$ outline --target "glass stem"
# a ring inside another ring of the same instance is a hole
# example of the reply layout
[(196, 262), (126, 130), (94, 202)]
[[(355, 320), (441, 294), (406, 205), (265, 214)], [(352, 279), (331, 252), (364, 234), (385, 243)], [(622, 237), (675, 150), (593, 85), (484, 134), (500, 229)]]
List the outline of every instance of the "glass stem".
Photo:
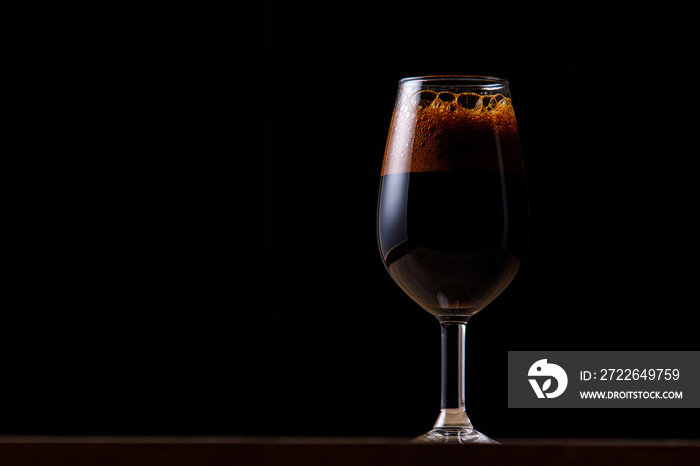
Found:
[(442, 350), (442, 368), (441, 412), (433, 428), (448, 431), (456, 430), (473, 429), (472, 425), (466, 413), (465, 406), (464, 374), (466, 321), (457, 321), (440, 318)]

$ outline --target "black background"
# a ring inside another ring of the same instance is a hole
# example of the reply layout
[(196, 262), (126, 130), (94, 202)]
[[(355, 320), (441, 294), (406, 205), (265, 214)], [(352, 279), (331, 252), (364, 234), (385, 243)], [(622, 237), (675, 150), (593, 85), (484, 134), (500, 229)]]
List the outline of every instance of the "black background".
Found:
[[(2, 359), (0, 434), (189, 434), (415, 436), (429, 429), (439, 412), (439, 327), (437, 321), (403, 294), (385, 271), (376, 246), (375, 215), (381, 162), (399, 78), (427, 74), (488, 74), (510, 79), (530, 189), (532, 234), (529, 254), (512, 286), (467, 324), (467, 410), (476, 428), (492, 437), (699, 437), (692, 410), (509, 410), (506, 406), (506, 354), (510, 350), (696, 350), (696, 171), (685, 104), (695, 94), (681, 61), (665, 55), (658, 39), (682, 54), (682, 37), (641, 28), (621, 33), (617, 16), (592, 21), (586, 10), (547, 1), (531, 5), (397, 7), (380, 15), (366, 5), (305, 8), (298, 5), (266, 5), (264, 17), (239, 14), (234, 25), (188, 30), (179, 23), (145, 47), (142, 41), (122, 55), (114, 44), (95, 53), (43, 43), (45, 72), (36, 74), (17, 120), (23, 123), (6, 172), (4, 304), (0, 340)], [(255, 34), (232, 38), (224, 32), (241, 25), (255, 28)]]

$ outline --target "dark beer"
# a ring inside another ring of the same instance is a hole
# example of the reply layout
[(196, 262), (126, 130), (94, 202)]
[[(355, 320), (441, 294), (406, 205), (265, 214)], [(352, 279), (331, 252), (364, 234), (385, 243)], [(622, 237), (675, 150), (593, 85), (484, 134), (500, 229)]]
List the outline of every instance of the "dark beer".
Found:
[(505, 289), (515, 276), (527, 246), (529, 224), (526, 183), (517, 128), (510, 98), (502, 94), (479, 94), (470, 92), (419, 90), (411, 92), (410, 88), (401, 90), (394, 112), (383, 163), (378, 214), (378, 238), (381, 255), (391, 276), (407, 294), (433, 315), (456, 315), (469, 317), (482, 309)]

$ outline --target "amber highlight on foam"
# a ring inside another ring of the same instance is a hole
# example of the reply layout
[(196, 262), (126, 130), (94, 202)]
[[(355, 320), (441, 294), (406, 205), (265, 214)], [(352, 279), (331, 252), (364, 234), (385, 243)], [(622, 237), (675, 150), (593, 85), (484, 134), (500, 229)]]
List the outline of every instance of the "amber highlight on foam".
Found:
[(410, 93), (400, 90), (387, 141), (381, 175), (396, 173), (463, 170), (501, 171), (519, 173), (523, 172), (520, 154), (520, 146), (515, 116), (510, 98), (501, 94), (483, 95), (467, 92), (461, 93), (427, 90)]

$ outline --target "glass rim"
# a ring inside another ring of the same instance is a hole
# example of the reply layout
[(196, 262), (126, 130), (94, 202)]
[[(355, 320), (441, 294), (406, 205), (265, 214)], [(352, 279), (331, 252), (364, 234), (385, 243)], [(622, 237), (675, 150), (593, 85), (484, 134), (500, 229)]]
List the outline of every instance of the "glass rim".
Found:
[(424, 76), (406, 77), (399, 80), (400, 85), (407, 83), (421, 83), (437, 85), (468, 86), (509, 85), (508, 80), (499, 77), (480, 75), (428, 75)]

